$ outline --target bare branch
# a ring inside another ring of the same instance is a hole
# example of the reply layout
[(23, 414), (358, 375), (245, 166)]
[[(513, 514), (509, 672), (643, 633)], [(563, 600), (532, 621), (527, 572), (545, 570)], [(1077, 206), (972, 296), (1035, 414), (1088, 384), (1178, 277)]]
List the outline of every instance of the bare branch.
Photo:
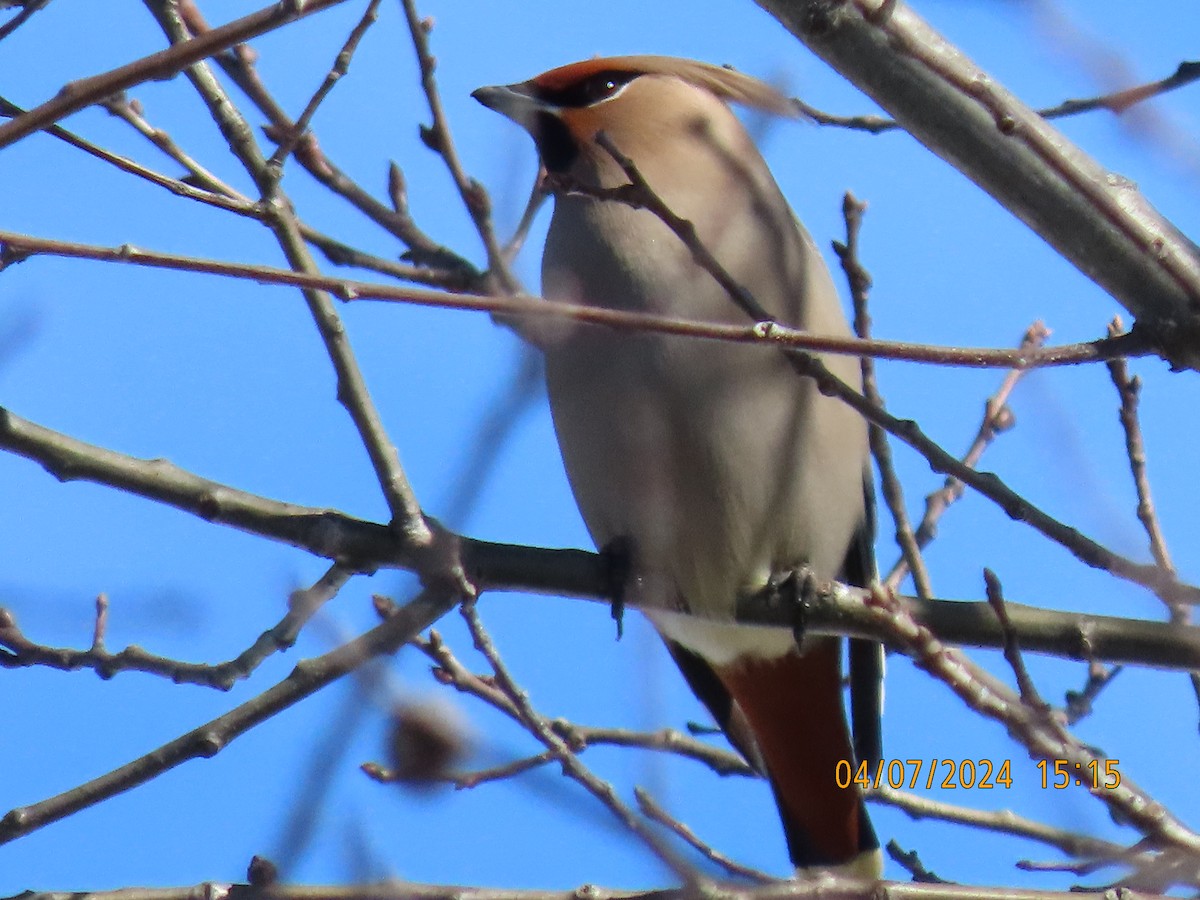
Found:
[[(565, 890), (524, 889), (425, 884), (395, 880), (386, 882), (345, 885), (309, 885), (274, 883), (268, 887), (271, 900), (578, 900), (582, 896), (592, 900), (695, 900), (695, 891), (689, 887), (633, 891), (588, 884)], [(710, 900), (965, 900), (1065, 900), (1062, 892), (1032, 889), (875, 881), (812, 879), (770, 883), (761, 886), (706, 884), (704, 896)], [(264, 895), (262, 886), (208, 882), (201, 885), (169, 888), (129, 888), (107, 891), (88, 891), (89, 900), (202, 900), (215, 892), (227, 900), (256, 900)], [(78, 895), (67, 892), (29, 892), (19, 895), (20, 900), (77, 900)], [(1127, 900), (1171, 900), (1167, 897), (1125, 890), (1121, 896)]]
[[(390, 209), (352, 179), (323, 152), (314, 134), (308, 132), (295, 147), (295, 157), (305, 170), (324, 186), (345, 199), (409, 248), (408, 257), (419, 266), (434, 266), (444, 271), (438, 283), (468, 287), (479, 282), (480, 274), (471, 263), (424, 233), (405, 208)], [(293, 134), (295, 125), (264, 84), (255, 65), (253, 52), (248, 46), (239, 45), (215, 56), (214, 60), (269, 121), (271, 130), (280, 134)], [(193, 34), (208, 33), (209, 27), (194, 4), (189, 3), (180, 8)], [(394, 174), (399, 171), (394, 162), (391, 168)]]
[[(990, 569), (984, 569), (984, 577), (988, 601), (996, 615), (1005, 637), (1003, 652), (1004, 656), (1015, 676), (1021, 700), (1031, 711), (1049, 718), (1051, 710), (1050, 706), (1042, 699), (1025, 664), (1018, 639), (1007, 612), (1007, 607), (999, 579)], [(1063, 739), (1067, 738), (1064, 732)]]
[(67, 84), (51, 99), (0, 127), (0, 149), (28, 135), (42, 129), (68, 115), (145, 81), (164, 80), (200, 60), (288, 23), (339, 4), (345, 0), (306, 0), (302, 3), (273, 3), (256, 12), (163, 50), (104, 73)]
[(937, 884), (954, 884), (938, 876), (927, 868), (920, 859), (917, 851), (904, 851), (894, 839), (888, 841), (885, 848), (890, 858), (910, 874), (914, 883)]
[[(1138, 412), (1141, 380), (1129, 374), (1125, 359), (1117, 358), (1106, 362), (1112, 380), (1121, 399), (1120, 420), (1125, 436), (1126, 450), (1138, 497), (1137, 516), (1146, 532), (1152, 554), (1157, 564), (1165, 571), (1171, 573), (1175, 571), (1154, 506), (1147, 471), (1145, 446), (1141, 430)], [(1122, 331), (1119, 319), (1109, 325), (1109, 335), (1116, 335)]]
[(493, 670), (496, 685), (510, 700), (523, 727), (555, 756), (565, 775), (578, 783), (613, 815), (631, 835), (636, 836), (662, 862), (687, 885), (695, 887), (708, 882), (631, 809), (617, 795), (611, 784), (599, 778), (580, 762), (565, 740), (554, 731), (549, 722), (532, 706), (527, 695), (510, 673), (480, 619), (474, 604), (466, 603), (460, 608), (477, 649), (488, 661)]
[(331, 69), (294, 124), (290, 133), (283, 137), (273, 154), (266, 162), (267, 169), (277, 172), (306, 132), (318, 108), (341, 78), (347, 74), (351, 60), (367, 31), (376, 21), (381, 0), (370, 0), (364, 14), (353, 29), (339, 52)]
[[(124, 171), (164, 188), (177, 195), (243, 215), (258, 218), (262, 214), (250, 200), (230, 188), (226, 192), (215, 187), (221, 182), (197, 164), (192, 174), (203, 172), (208, 176), (207, 187), (202, 189), (181, 180), (166, 176), (127, 158), (91, 143), (59, 125), (50, 125), (45, 129), (46, 133)], [(0, 116), (19, 116), (26, 111), (0, 96)], [(128, 108), (128, 104), (122, 105), (110, 100), (111, 107), (117, 109)], [(177, 155), (169, 154), (178, 161), (189, 158), (181, 153)], [(134, 121), (132, 114), (125, 121)], [(151, 137), (161, 148), (161, 143)], [(156, 129), (152, 134), (161, 134)]]
[[(369, 572), (381, 567), (416, 569), (416, 563), (384, 525), (356, 519), (337, 511), (283, 503), (199, 477), (164, 460), (142, 460), (82, 442), (23, 419), (0, 407), (0, 446), (38, 462), (61, 481), (84, 480), (115, 487), (166, 504), (209, 521), (296, 546), (355, 571)], [(1164, 623), (1053, 611), (1007, 603), (1009, 617), (1025, 651), (1054, 653), (1072, 659), (1131, 663), (1162, 668), (1200, 669), (1200, 630)], [(444, 540), (457, 546), (465, 573), (478, 589), (534, 591), (606, 602), (611, 580), (603, 556), (580, 550), (555, 550), (501, 544), (448, 534)], [(1003, 647), (1004, 634), (987, 604), (945, 600), (921, 601), (908, 597), (904, 603), (917, 620), (947, 642), (984, 647)], [(805, 628), (812, 633), (848, 634), (885, 640), (888, 636), (860, 614), (862, 590), (834, 588), (813, 597)], [(795, 623), (791, 611), (772, 608), (760, 597), (750, 596), (739, 607), (739, 620), (791, 629)]]
[(385, 622), (353, 640), (320, 657), (300, 662), (287, 678), (251, 700), (118, 769), (41, 802), (11, 810), (0, 821), (0, 846), (83, 809), (88, 808), (144, 783), (192, 759), (213, 757), (240, 735), (352, 671), (373, 657), (391, 654), (451, 609), (459, 597), (440, 588), (425, 590)]
[(466, 173), (457, 152), (437, 84), (435, 73), (437, 62), (429, 47), (429, 35), (433, 27), (433, 19), (421, 19), (414, 0), (401, 0), (419, 66), (420, 82), (426, 97), (432, 118), (432, 125), (421, 132), (424, 143), (441, 156), (482, 241), (488, 257), (488, 272), (495, 281), (495, 290), (502, 293), (521, 293), (521, 285), (509, 268), (508, 259), (496, 236), (491, 217), (491, 203), (489, 195), (482, 185)]
[[(1146, 532), (1151, 552), (1156, 563), (1163, 571), (1172, 575), (1176, 573), (1154, 505), (1148, 474), (1145, 446), (1140, 423), (1139, 412), (1141, 381), (1137, 376), (1130, 376), (1126, 360), (1118, 358), (1107, 362), (1110, 375), (1121, 401), (1119, 416), (1125, 438), (1126, 451), (1138, 499), (1137, 516)], [(1181, 625), (1192, 625), (1193, 612), (1189, 604), (1169, 603), (1171, 621)], [(1193, 671), (1189, 675), (1194, 695), (1200, 705), (1200, 671)], [(1121, 332), (1121, 324), (1118, 318), (1108, 326), (1110, 335)]]
[(1048, 119), (1060, 118), (1104, 108), (1120, 115), (1137, 104), (1193, 83), (1200, 79), (1200, 61), (1184, 61), (1179, 64), (1174, 73), (1162, 79), (1095, 97), (1083, 99), (1068, 99), (1057, 105), (1039, 111), (1039, 115)]
[(684, 823), (667, 813), (665, 809), (655, 802), (648, 792), (641, 788), (635, 788), (635, 795), (639, 808), (647, 817), (665, 827), (711, 862), (725, 870), (729, 874), (759, 883), (771, 883), (778, 880), (758, 870), (736, 862), (718, 851), (703, 841)]
[[(961, 460), (966, 467), (976, 468), (984, 452), (1000, 433), (1012, 427), (1016, 420), (1006, 402), (1025, 370), (1014, 369), (1008, 373), (998, 389), (985, 403), (983, 416), (975, 437)], [(925, 497), (925, 512), (915, 534), (918, 547), (925, 547), (936, 535), (938, 524), (948, 508), (963, 496), (966, 487), (961, 480), (951, 475), (946, 478), (942, 487)], [(1042, 346), (1050, 331), (1040, 322), (1035, 322), (1026, 332), (1020, 343), (1021, 352), (1032, 351)], [(907, 571), (907, 562), (903, 558), (895, 564), (883, 583), (896, 591)]]
[(1121, 845), (1072, 831), (1051, 826), (1018, 815), (1009, 810), (985, 811), (951, 804), (884, 786), (865, 791), (867, 801), (901, 809), (913, 820), (936, 819), (1030, 839), (1052, 846), (1075, 858), (1104, 859), (1116, 864), (1128, 858), (1146, 860), (1145, 855), (1132, 855)]
[[(47, 6), (50, 0), (23, 0), (19, 3), (23, 8), (14, 17), (0, 26), (0, 40), (7, 38), (36, 13)], [(12, 5), (11, 2), (3, 5)]]
[(1079, 691), (1071, 690), (1066, 692), (1064, 712), (1068, 723), (1073, 725), (1092, 713), (1094, 702), (1101, 693), (1124, 668), (1120, 664), (1106, 668), (1100, 661), (1092, 660), (1088, 665), (1088, 674), (1086, 682)]
[[(550, 728), (566, 742), (573, 752), (581, 753), (593, 745), (621, 746), (663, 752), (700, 762), (719, 775), (760, 776), (740, 755), (685, 735), (673, 729), (663, 729), (653, 732), (637, 732), (624, 729), (585, 726), (559, 718), (549, 721)], [(509, 696), (497, 687), (493, 680), (480, 677), (463, 666), (435, 629), (431, 631), (428, 639), (417, 638), (411, 643), (437, 663), (433, 673), (436, 680), (461, 692), (477, 697), (516, 721), (520, 721), (518, 710)], [(485, 777), (477, 775), (460, 776), (457, 783), (469, 778), (471, 787), (481, 780), (494, 780), (552, 760), (557, 757), (543, 755), (508, 764), (514, 768), (512, 773), (492, 769)]]
[[(890, 640), (913, 658), (917, 665), (947, 686), (975, 712), (1002, 723), (1010, 735), (1022, 744), (1034, 759), (1062, 760), (1075, 771), (1087, 771), (1090, 765), (1104, 771), (1103, 757), (1074, 739), (1059, 723), (1032, 704), (1027, 703), (960, 652), (941, 643), (929, 630), (918, 624), (886, 589), (872, 591), (869, 607), (879, 615), (882, 625), (891, 632)], [(1200, 853), (1200, 837), (1123, 773), (1117, 785), (1084, 783), (1083, 788), (1110, 808), (1115, 816), (1167, 848), (1172, 848), (1196, 858)]]
[(825, 336), (767, 321), (748, 326), (696, 321), (523, 296), (485, 295), (432, 290), (411, 286), (394, 286), (272, 267), (185, 256), (142, 249), (129, 244), (107, 247), (54, 240), (0, 230), (0, 269), (36, 255), (52, 255), (210, 274), (258, 282), (328, 291), (343, 300), (381, 300), (442, 308), (485, 311), (513, 316), (551, 316), (632, 331), (685, 335), (699, 338), (905, 361), (977, 368), (1014, 368), (1020, 370), (1097, 362), (1120, 356), (1138, 356), (1152, 352), (1138, 332), (1083, 343), (1040, 349), (1025, 346), (1019, 349), (941, 347), (914, 343)]
[[(893, 465), (890, 447), (883, 429), (873, 422), (868, 422), (868, 432), (871, 451), (879, 471), (884, 498), (895, 525), (895, 538), (913, 578), (914, 589), (920, 598), (932, 598), (932, 585), (906, 510), (903, 490)], [(859, 237), (866, 206), (847, 191), (843, 200), (843, 214), (847, 236), (845, 244), (834, 241), (833, 246), (848, 280), (855, 312), (854, 324), (855, 332), (860, 338), (869, 338), (871, 322), (868, 310), (868, 296), (873, 280), (858, 256)], [(861, 359), (863, 393), (867, 400), (883, 409), (884, 403), (878, 388), (873, 358), (864, 355)]]
[[(1022, 497), (993, 473), (981, 473), (965, 465), (927, 436), (915, 421), (896, 418), (833, 374), (816, 354), (793, 348), (781, 348), (785, 359), (800, 377), (812, 379), (822, 394), (837, 398), (871, 422), (897, 437), (921, 454), (935, 472), (949, 473), (998, 505), (1011, 518), (1025, 523), (1068, 550), (1083, 563), (1149, 589), (1166, 602), (1200, 602), (1200, 588), (1182, 584), (1172, 573), (1127, 559), (1053, 517)], [(777, 326), (748, 290), (730, 275), (698, 237), (694, 224), (673, 212), (644, 179), (634, 163), (601, 130), (594, 138), (630, 178), (629, 184), (612, 189), (584, 188), (561, 177), (555, 178), (561, 190), (574, 190), (594, 197), (652, 211), (685, 244), (697, 265), (710, 274), (736, 305), (768, 331)]]
[[(387, 434), (369, 391), (331, 297), (324, 291), (304, 287), (302, 291), (336, 373), (338, 398), (349, 414), (368, 453), (392, 517), (392, 527), (419, 551), (432, 546), (434, 538), (400, 462), (398, 452)], [(253, 139), (251, 128), (205, 64), (197, 62), (185, 71), (229, 145), (230, 150), (261, 190), (265, 213), (264, 222), (271, 229), (292, 269), (314, 275), (318, 270), (300, 234), (299, 224), (290, 201), (282, 194), (278, 182)], [(190, 37), (176, 7), (161, 0), (145, 1), (172, 43), (186, 42)]]
[[(1099, 96), (1083, 99), (1068, 99), (1057, 105), (1038, 110), (1036, 114), (1049, 121), (1101, 109), (1121, 114), (1137, 104), (1188, 85), (1200, 79), (1200, 61), (1185, 61), (1180, 63), (1175, 72), (1165, 78)], [(839, 127), (876, 134), (901, 129), (900, 125), (894, 120), (875, 115), (842, 116), (824, 112), (794, 97), (792, 101), (805, 117), (818, 125)]]
[(67, 671), (89, 668), (106, 680), (120, 672), (135, 671), (159, 675), (178, 683), (194, 684), (229, 690), (239, 680), (246, 678), (270, 655), (293, 645), (303, 627), (320, 606), (332, 599), (353, 573), (335, 564), (322, 578), (308, 589), (295, 591), (290, 597), (288, 613), (273, 627), (262, 633), (254, 643), (235, 658), (218, 664), (189, 663), (149, 653), (137, 646), (129, 646), (116, 653), (110, 653), (103, 644), (109, 606), (104, 594), (98, 597), (92, 646), (86, 650), (55, 648), (33, 643), (20, 631), (11, 612), (0, 607), (0, 648), (9, 651), (0, 656), (0, 668), (42, 666)]
[(1200, 367), (1200, 251), (1153, 208), (1129, 181), (1113, 176), (996, 82), (919, 18), (909, 4), (900, 4), (881, 16), (887, 0), (855, 0), (833, 4), (820, 0), (757, 0), (807, 46), (886, 109), (921, 142), (966, 174), (1138, 317), (1140, 326), (1157, 331), (1169, 357), (1180, 367)]

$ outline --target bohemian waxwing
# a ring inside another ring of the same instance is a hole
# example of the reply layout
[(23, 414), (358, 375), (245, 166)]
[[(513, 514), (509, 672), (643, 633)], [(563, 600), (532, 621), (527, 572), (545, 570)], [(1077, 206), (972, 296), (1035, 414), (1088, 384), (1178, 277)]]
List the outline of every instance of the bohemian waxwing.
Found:
[[(777, 349), (611, 330), (591, 325), (538, 325), (517, 326), (544, 349), (551, 410), (569, 480), (585, 523), (598, 547), (618, 541), (629, 549), (633, 574), (627, 595), (646, 610), (692, 686), (746, 757), (768, 776), (776, 797), (792, 861), (799, 869), (836, 870), (877, 878), (882, 866), (877, 841), (857, 787), (837, 787), (837, 763), (856, 760), (843, 706), (840, 639), (808, 636), (799, 651), (790, 631), (732, 624), (737, 596), (764, 587), (772, 576), (805, 562), (820, 576), (865, 585), (874, 576), (869, 503), (863, 498), (868, 459), (865, 423), (855, 412), (795, 373)], [(616, 188), (629, 180), (595, 136), (602, 131), (674, 212), (692, 222), (706, 248), (776, 321), (829, 335), (850, 333), (830, 276), (808, 233), (798, 223), (747, 132), (726, 104), (730, 100), (784, 115), (794, 112), (786, 98), (759, 80), (708, 64), (653, 55), (589, 60), (552, 70), (519, 84), (479, 88), (472, 96), (530, 131), (546, 169), (569, 187)], [(744, 323), (747, 317), (656, 214), (611, 200), (564, 190), (557, 196), (542, 261), (543, 293), (555, 300), (709, 321)], [(881, 656), (877, 646), (851, 644), (851, 684), (877, 681)], [(859, 362), (846, 355), (823, 360), (843, 382), (861, 384)], [(878, 747), (877, 734), (860, 738), (860, 747)], [(855, 705), (856, 726), (871, 719)]]

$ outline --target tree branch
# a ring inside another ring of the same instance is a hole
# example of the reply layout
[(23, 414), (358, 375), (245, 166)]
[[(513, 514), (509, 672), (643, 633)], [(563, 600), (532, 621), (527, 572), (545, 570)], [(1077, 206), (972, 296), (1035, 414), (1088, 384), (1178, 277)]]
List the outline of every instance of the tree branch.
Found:
[(1147, 202), (1132, 183), (1111, 174), (976, 66), (923, 21), (908, 5), (882, 0), (756, 0), (802, 42), (891, 113), (915, 137), (978, 184), (1135, 315), (1159, 339), (1165, 355), (1178, 367), (1200, 368), (1200, 250)]
[(238, 43), (243, 42), (288, 23), (339, 4), (345, 0), (304, 0), (304, 2), (275, 2), (249, 15), (102, 74), (66, 84), (55, 97), (0, 126), (0, 149), (73, 113), (147, 80), (164, 80), (193, 64)]
[[(29, 422), (0, 407), (0, 446), (37, 462), (62, 481), (81, 480), (108, 485), (176, 508), (213, 522), (295, 546), (361, 573), (383, 567), (416, 569), (416, 562), (386, 526), (348, 516), (336, 510), (307, 507), (273, 500), (202, 478), (163, 460), (143, 460), (98, 447)], [(1180, 628), (1174, 624), (1045, 610), (1008, 602), (1007, 610), (1023, 649), (1033, 652), (1053, 653), (1084, 661), (1101, 660), (1167, 668), (1200, 669), (1200, 628)], [(609, 602), (610, 577), (604, 557), (582, 550), (557, 550), (502, 544), (453, 535), (467, 578), (481, 590), (530, 591)], [(939, 600), (920, 602), (908, 597), (904, 602), (918, 620), (947, 642), (984, 647), (1004, 647), (1004, 633), (988, 603)], [(814, 633), (834, 633), (887, 639), (862, 612), (864, 592), (831, 585), (814, 595), (806, 627)], [(738, 617), (747, 622), (793, 628), (794, 611), (773, 605), (770, 597), (753, 596), (743, 599)]]
[(601, 325), (623, 330), (685, 335), (698, 338), (770, 346), (952, 366), (1022, 370), (1097, 362), (1118, 357), (1136, 357), (1152, 351), (1137, 330), (1115, 337), (1057, 347), (985, 348), (944, 347), (905, 342), (820, 335), (772, 322), (743, 325), (697, 321), (524, 296), (486, 295), (435, 290), (413, 286), (388, 285), (274, 267), (200, 258), (142, 249), (129, 244), (107, 247), (36, 237), (0, 229), (0, 269), (39, 254), (211, 274), (263, 283), (328, 291), (340, 299), (402, 302), (439, 308), (484, 311), (513, 316), (548, 316)]
[(140, 785), (192, 759), (211, 758), (242, 734), (352, 671), (373, 657), (393, 653), (452, 608), (459, 596), (440, 588), (428, 589), (398, 610), (389, 620), (321, 657), (301, 661), (287, 678), (251, 700), (118, 769), (41, 802), (11, 810), (0, 821), (0, 845), (11, 842), (56, 821)]

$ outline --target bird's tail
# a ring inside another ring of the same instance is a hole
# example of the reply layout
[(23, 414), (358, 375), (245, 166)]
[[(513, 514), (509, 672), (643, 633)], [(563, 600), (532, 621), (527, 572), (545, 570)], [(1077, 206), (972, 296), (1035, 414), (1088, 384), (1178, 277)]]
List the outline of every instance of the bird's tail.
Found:
[(808, 636), (803, 649), (772, 659), (744, 657), (731, 664), (716, 668), (716, 674), (747, 721), (777, 800), (792, 863), (799, 869), (835, 870), (867, 877), (879, 877), (882, 864), (878, 840), (869, 820), (860, 790), (845, 777), (854, 772), (856, 761), (843, 704), (839, 638)]

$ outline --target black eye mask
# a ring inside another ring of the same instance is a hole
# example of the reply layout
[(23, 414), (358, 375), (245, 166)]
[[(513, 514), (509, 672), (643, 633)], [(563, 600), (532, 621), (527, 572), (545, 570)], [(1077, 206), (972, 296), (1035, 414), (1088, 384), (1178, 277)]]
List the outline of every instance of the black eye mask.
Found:
[(556, 106), (578, 108), (585, 107), (601, 101), (614, 94), (622, 87), (637, 77), (639, 73), (615, 70), (600, 72), (562, 88), (543, 88), (538, 91), (539, 98)]

